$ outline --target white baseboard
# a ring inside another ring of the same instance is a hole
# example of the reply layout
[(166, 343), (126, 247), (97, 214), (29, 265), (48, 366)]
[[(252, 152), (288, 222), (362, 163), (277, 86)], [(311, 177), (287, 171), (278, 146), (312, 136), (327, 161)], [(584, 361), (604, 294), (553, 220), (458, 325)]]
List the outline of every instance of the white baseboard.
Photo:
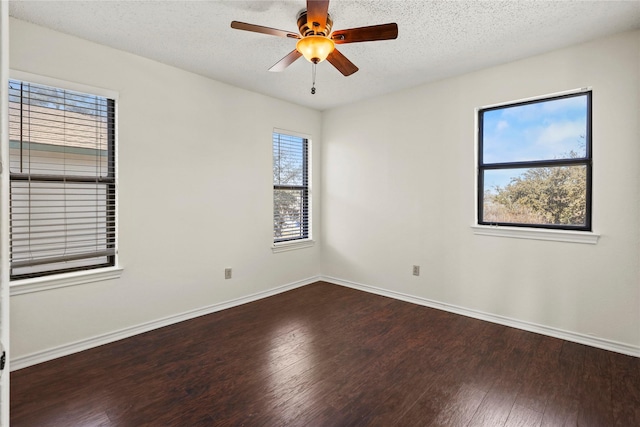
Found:
[(11, 359), (9, 368), (13, 371), (99, 346), (163, 327), (244, 304), (265, 298), (316, 282), (322, 279), (316, 276), (232, 300), (203, 307), (134, 326), (99, 335), (89, 338)]
[(315, 276), (236, 299), (204, 307), (100, 335), (11, 359), (9, 367), (13, 371), (106, 344), (156, 329), (258, 300), (297, 288), (319, 281), (323, 281), (391, 298), (490, 322), (583, 344), (619, 353), (640, 357), (640, 347), (542, 325), (483, 312), (376, 287), (327, 276)]
[(477, 319), (561, 339), (632, 356), (640, 357), (640, 347), (578, 333), (493, 314), (427, 299), (371, 286), (328, 276), (321, 276), (319, 280), (399, 300), (437, 309)]

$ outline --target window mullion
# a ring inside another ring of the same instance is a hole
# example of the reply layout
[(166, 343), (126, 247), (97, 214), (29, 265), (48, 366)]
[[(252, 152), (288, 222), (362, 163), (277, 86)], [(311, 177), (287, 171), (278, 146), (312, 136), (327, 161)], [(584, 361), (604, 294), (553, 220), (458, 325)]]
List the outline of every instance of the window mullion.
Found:
[(496, 163), (480, 164), (479, 168), (487, 170), (498, 169), (522, 169), (529, 168), (552, 167), (564, 166), (585, 165), (591, 164), (591, 159), (587, 158), (578, 158), (576, 159), (557, 159), (537, 161), (521, 162)]

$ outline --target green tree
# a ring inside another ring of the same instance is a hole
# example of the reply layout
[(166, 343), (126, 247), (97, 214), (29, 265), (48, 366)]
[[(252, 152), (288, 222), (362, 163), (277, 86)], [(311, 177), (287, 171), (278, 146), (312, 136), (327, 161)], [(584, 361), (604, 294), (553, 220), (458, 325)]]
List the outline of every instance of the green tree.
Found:
[[(515, 219), (507, 222), (518, 222), (562, 225), (577, 224), (584, 224), (586, 217), (586, 166), (566, 166), (531, 168), (519, 176), (512, 178), (509, 184), (504, 187), (496, 187), (495, 194), (486, 199), (488, 206), (498, 213), (506, 214)], [(569, 158), (576, 158), (578, 154), (571, 152)], [(492, 220), (485, 215), (485, 220)], [(498, 203), (499, 207), (491, 206)]]

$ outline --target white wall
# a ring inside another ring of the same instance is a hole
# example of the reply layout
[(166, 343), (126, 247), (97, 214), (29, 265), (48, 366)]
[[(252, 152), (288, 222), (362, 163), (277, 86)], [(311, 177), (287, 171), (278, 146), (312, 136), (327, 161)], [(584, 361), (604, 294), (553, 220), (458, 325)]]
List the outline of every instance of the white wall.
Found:
[[(511, 63), (325, 112), (323, 116), (323, 181), (322, 185), (323, 249), (323, 275), (459, 307), (619, 343), (640, 352), (640, 111), (640, 32), (633, 32)], [(587, 86), (593, 87), (593, 212), (594, 231), (602, 234), (597, 245), (550, 242), (473, 235), (470, 225), (475, 221), (475, 151), (474, 108)], [(411, 265), (421, 265), (421, 277), (411, 276)]]
[[(310, 134), (313, 140), (314, 232), (319, 232), (319, 174), (321, 114), (316, 111), (233, 87), (159, 63), (12, 19), (10, 23), (10, 65), (12, 69), (112, 90), (119, 92), (119, 257), (125, 272), (118, 279), (11, 297), (11, 330), (12, 360), (158, 319), (260, 292), (319, 275), (319, 246), (276, 254), (272, 254), (272, 161), (271, 134), (274, 127)], [(233, 267), (233, 280), (224, 280), (224, 267)]]
[[(636, 348), (640, 346), (640, 134), (640, 32), (624, 34), (321, 113), (219, 83), (166, 65), (11, 19), (11, 68), (119, 92), (119, 184), (120, 262), (125, 271), (119, 279), (11, 297), (11, 343), (13, 360), (151, 321), (271, 289), (278, 286), (323, 275), (453, 305), (612, 341)], [(602, 236), (597, 246), (472, 235), (470, 226), (474, 221), (474, 107), (591, 85), (593, 89), (594, 125), (594, 227)], [(271, 131), (275, 127), (313, 135), (314, 232), (322, 238), (316, 247), (276, 254), (271, 253)], [(223, 280), (224, 267), (234, 267), (234, 279)], [(411, 265), (422, 265), (421, 277), (411, 276)]]

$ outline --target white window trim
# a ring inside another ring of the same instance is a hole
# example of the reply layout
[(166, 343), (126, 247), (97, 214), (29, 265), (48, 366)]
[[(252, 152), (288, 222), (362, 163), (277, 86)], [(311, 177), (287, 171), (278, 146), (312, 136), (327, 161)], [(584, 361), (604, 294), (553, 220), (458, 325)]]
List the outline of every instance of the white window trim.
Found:
[(309, 239), (300, 240), (296, 240), (276, 243), (272, 245), (272, 253), (279, 253), (311, 247), (315, 246), (315, 241), (309, 238)]
[(523, 227), (489, 226), (482, 225), (471, 225), (474, 235), (525, 239), (587, 244), (597, 244), (600, 234), (592, 232), (583, 231), (561, 230)]
[[(480, 110), (484, 109), (509, 105), (517, 103), (541, 100), (552, 97), (579, 93), (593, 91), (593, 87), (589, 86), (543, 95), (505, 102), (497, 103), (474, 108), (474, 138), (475, 142), (474, 147), (474, 169), (475, 167), (473, 201), (475, 220), (475, 224), (471, 225), (472, 232), (476, 235), (537, 240), (563, 242), (570, 243), (597, 244), (600, 234), (590, 231), (580, 231), (540, 228), (534, 227), (519, 227), (478, 225), (478, 208), (477, 204), (478, 184), (478, 165), (479, 129), (478, 114)], [(592, 207), (592, 226), (594, 222), (594, 213)], [(592, 186), (592, 201), (593, 199), (593, 184)]]
[[(10, 281), (9, 287), (11, 296), (43, 291), (95, 282), (120, 278), (123, 268), (119, 265), (118, 248), (119, 241), (118, 230), (118, 193), (116, 189), (115, 202), (115, 233), (116, 237), (115, 258), (115, 266), (95, 269), (83, 270), (67, 273), (56, 274), (28, 279)], [(119, 125), (118, 114), (118, 102), (119, 94), (115, 91), (30, 73), (18, 70), (10, 69), (9, 78), (66, 89), (110, 98), (116, 100), (115, 111), (115, 151), (116, 155), (115, 172), (115, 186), (118, 190), (118, 162), (117, 157), (119, 152), (118, 141), (118, 129)]]
[[(313, 168), (312, 169), (313, 158), (312, 151), (313, 147), (312, 136), (304, 133), (277, 128), (273, 128), (272, 133), (278, 133), (306, 139), (308, 142), (308, 165), (307, 163), (308, 179), (309, 184), (308, 189), (309, 233), (307, 239), (299, 239), (274, 243), (272, 239), (271, 249), (274, 254), (307, 248), (315, 245), (315, 241), (313, 239), (313, 205), (312, 201), (313, 197), (313, 180), (312, 176)], [(274, 207), (272, 201), (271, 211), (273, 216)], [(271, 187), (273, 190), (273, 185)]]
[[(10, 69), (10, 79), (20, 80), (69, 90), (96, 95), (113, 99), (117, 101), (118, 99), (118, 92), (111, 90), (60, 79), (31, 73), (13, 69)], [(116, 120), (116, 126), (119, 124)], [(116, 141), (117, 139), (117, 132), (116, 134)]]
[(20, 295), (25, 294), (84, 284), (120, 278), (124, 268), (116, 266), (104, 268), (52, 275), (34, 278), (11, 281), (10, 286), (10, 296)]

